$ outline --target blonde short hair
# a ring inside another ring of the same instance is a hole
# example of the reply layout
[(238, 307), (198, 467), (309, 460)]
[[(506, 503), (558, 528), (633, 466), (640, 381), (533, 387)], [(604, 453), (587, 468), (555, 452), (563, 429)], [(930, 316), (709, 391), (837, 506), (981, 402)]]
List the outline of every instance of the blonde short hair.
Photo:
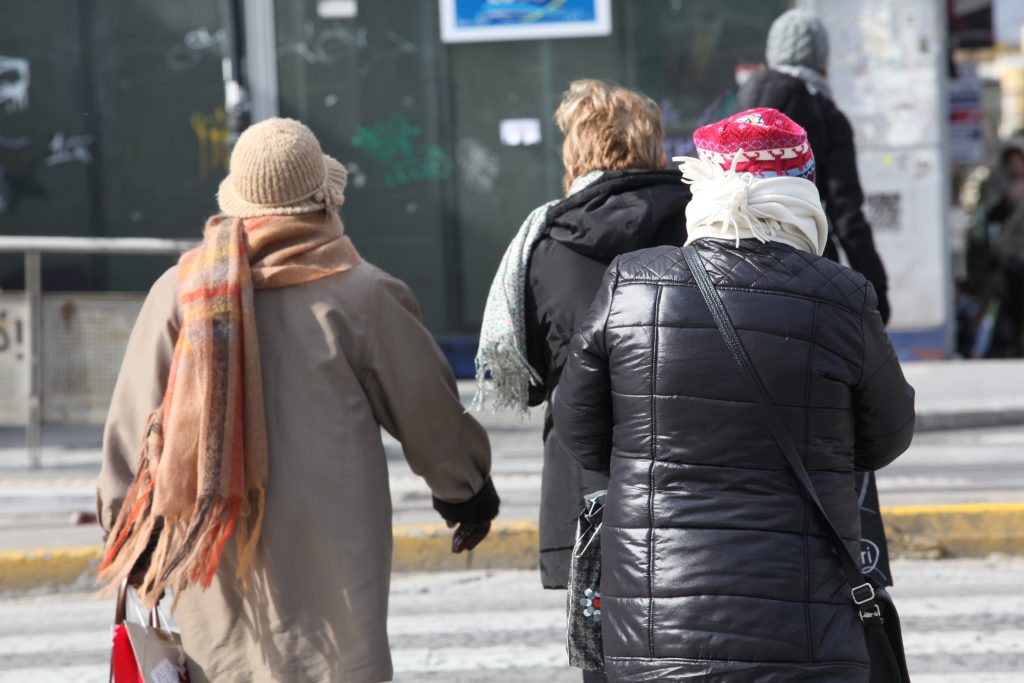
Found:
[(596, 170), (625, 170), (658, 169), (664, 166), (664, 137), (660, 108), (652, 99), (641, 93), (595, 80), (587, 79), (572, 82), (555, 114), (555, 121), (565, 137), (562, 156), (565, 173), (563, 184), (566, 193), (577, 178)]

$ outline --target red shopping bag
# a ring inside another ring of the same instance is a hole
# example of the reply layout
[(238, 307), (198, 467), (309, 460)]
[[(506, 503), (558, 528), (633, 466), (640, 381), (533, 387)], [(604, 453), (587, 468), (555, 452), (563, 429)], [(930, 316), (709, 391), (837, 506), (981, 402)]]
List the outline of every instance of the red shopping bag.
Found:
[(119, 590), (112, 634), (112, 646), (110, 668), (110, 683), (143, 683), (143, 678), (125, 624), (126, 617), (127, 583), (125, 580)]

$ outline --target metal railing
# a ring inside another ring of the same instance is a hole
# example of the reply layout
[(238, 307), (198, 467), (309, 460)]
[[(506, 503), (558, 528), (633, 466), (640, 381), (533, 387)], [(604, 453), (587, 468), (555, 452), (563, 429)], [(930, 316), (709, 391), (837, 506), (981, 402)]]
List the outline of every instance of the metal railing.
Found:
[(24, 253), (25, 285), (24, 291), (27, 307), (27, 321), (29, 348), (29, 373), (26, 430), (26, 447), (30, 467), (37, 468), (41, 466), (42, 427), (42, 255), (55, 253), (68, 254), (177, 255), (197, 245), (194, 241), (151, 238), (109, 238), (34, 236), (0, 236), (0, 253)]

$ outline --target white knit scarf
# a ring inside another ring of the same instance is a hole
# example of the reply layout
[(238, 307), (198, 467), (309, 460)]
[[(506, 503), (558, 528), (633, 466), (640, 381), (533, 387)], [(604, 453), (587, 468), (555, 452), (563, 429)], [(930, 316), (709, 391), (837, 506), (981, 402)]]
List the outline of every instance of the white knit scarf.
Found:
[(803, 178), (786, 176), (759, 178), (750, 173), (736, 173), (736, 163), (742, 160), (743, 152), (739, 151), (734, 157), (731, 169), (727, 171), (711, 161), (690, 157), (674, 157), (673, 161), (678, 162), (684, 182), (691, 185), (692, 197), (686, 208), (688, 244), (702, 238), (735, 241), (738, 247), (740, 239), (756, 239), (763, 243), (771, 241), (783, 243), (820, 256), (827, 243), (827, 221), (815, 183)]

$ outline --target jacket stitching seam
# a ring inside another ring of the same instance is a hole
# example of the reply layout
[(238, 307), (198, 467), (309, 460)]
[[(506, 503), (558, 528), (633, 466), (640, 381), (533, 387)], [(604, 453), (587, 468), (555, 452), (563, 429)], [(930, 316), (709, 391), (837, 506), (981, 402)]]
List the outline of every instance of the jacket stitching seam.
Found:
[[(651, 422), (650, 434), (651, 442), (650, 450), (651, 458), (648, 475), (648, 513), (649, 517), (648, 550), (648, 648), (651, 658), (655, 657), (654, 642), (653, 609), (654, 547), (655, 526), (654, 521), (654, 471), (656, 462), (657, 426), (656, 410), (659, 336), (657, 326), (655, 326), (652, 343), (651, 386), (650, 406)], [(664, 289), (659, 285), (655, 300), (654, 311), (655, 324), (659, 321), (661, 300)]]
[[(707, 396), (701, 396), (693, 394), (656, 394), (657, 398), (672, 399), (683, 399), (700, 400), (740, 404), (745, 405), (755, 405), (757, 401), (746, 401), (739, 399), (720, 398)], [(790, 404), (773, 402), (776, 407), (783, 408), (790, 408), (815, 411), (819, 410), (840, 411), (849, 412), (851, 407), (843, 406), (815, 406)], [(610, 393), (625, 398), (646, 398), (650, 395), (644, 394), (634, 394), (613, 390)]]
[[(772, 331), (743, 327), (742, 331), (773, 336), (785, 339), (792, 339), (810, 344), (810, 339), (791, 334), (784, 334)], [(717, 330), (716, 326), (711, 326), (695, 324), (670, 324), (662, 323), (657, 326), (672, 329), (697, 330)], [(605, 334), (609, 329), (615, 330), (653, 327), (653, 323), (632, 323), (606, 326)], [(855, 365), (861, 365), (858, 362), (831, 348), (822, 347), (843, 360)], [(810, 300), (816, 305), (824, 302)]]
[[(787, 292), (756, 287), (740, 287), (724, 285), (716, 285), (716, 289), (723, 291), (750, 292), (793, 298), (831, 306), (856, 316), (859, 312), (853, 307), (848, 305), (793, 292)], [(696, 288), (695, 283), (676, 281), (669, 281), (650, 278), (629, 278), (623, 280), (622, 285), (639, 284), (648, 284), (660, 286), (674, 286)]]
[(894, 349), (890, 348), (889, 354), (886, 358), (872, 373), (870, 377), (864, 378), (863, 374), (864, 369), (862, 365), (861, 379), (856, 386), (860, 387), (874, 379), (896, 356)]
[(599, 409), (592, 411), (585, 410), (579, 407), (571, 405), (565, 401), (559, 400), (558, 402), (562, 407), (566, 408), (575, 414), (584, 417), (600, 417), (604, 411)]
[[(676, 526), (663, 525), (659, 528), (663, 530), (702, 531), (726, 531), (746, 533), (766, 533), (779, 534), (829, 540), (832, 536), (822, 533), (795, 531), (789, 531), (773, 529), (755, 529), (739, 527), (730, 527), (707, 525), (696, 526), (691, 524)], [(634, 531), (644, 529), (647, 527), (627, 527), (604, 523), (603, 526), (607, 528), (625, 531)], [(844, 542), (853, 543), (859, 543), (860, 539), (842, 537)]]
[(604, 324), (602, 331), (602, 340), (604, 355), (606, 359), (608, 355), (608, 346), (607, 341), (608, 325), (610, 321), (611, 312), (613, 308), (613, 301), (619, 281), (619, 258), (617, 255), (613, 262), (615, 269), (615, 275), (611, 291), (609, 296), (608, 307)]
[(867, 344), (865, 326), (865, 317), (864, 312), (866, 308), (868, 298), (865, 291), (865, 296), (861, 308), (859, 318), (861, 337), (861, 353), (860, 376), (855, 386), (860, 386), (863, 380), (866, 369), (865, 366), (867, 359)]
[[(781, 665), (788, 664), (831, 666), (840, 665), (870, 669), (870, 663), (847, 660), (834, 660), (818, 663), (795, 660), (755, 660), (719, 659), (706, 658), (702, 659), (695, 659), (676, 657), (657, 658), (662, 662), (677, 661), (695, 663), (715, 662), (745, 664), (772, 665), (777, 664)], [(606, 656), (605, 660), (629, 662), (650, 662), (649, 658), (640, 657)]]
[[(814, 651), (811, 624), (810, 603), (810, 565), (809, 540), (807, 534), (809, 530), (808, 505), (807, 497), (803, 495), (804, 501), (804, 528), (805, 534), (803, 539), (804, 563), (804, 617), (808, 659), (812, 662), (816, 660)], [(815, 340), (817, 335), (818, 317), (818, 307), (815, 303), (812, 314), (812, 327), (811, 338), (805, 377), (804, 409), (804, 444), (803, 461), (806, 468), (808, 458), (810, 425), (809, 424), (809, 399), (815, 350)]]
[(873, 436), (871, 440), (876, 441), (881, 440), (901, 433), (905, 429), (907, 425), (913, 422), (916, 418), (916, 414), (913, 414), (899, 427), (890, 432), (884, 434)]
[[(663, 460), (659, 462), (663, 465), (682, 467), (703, 467), (718, 468), (740, 470), (747, 470), (755, 472), (786, 472), (790, 470), (786, 467), (778, 468), (758, 467), (747, 465), (727, 465), (716, 463), (696, 462)], [(830, 469), (810, 469), (809, 472), (820, 474), (852, 475), (858, 470), (852, 469), (848, 470)], [(648, 459), (649, 455), (639, 456), (629, 455), (628, 452), (621, 451), (617, 455), (622, 458), (630, 460), (639, 460)], [(883, 437), (891, 435), (882, 435)]]
[(541, 554), (554, 552), (558, 552), (567, 550), (571, 550), (575, 547), (571, 545), (569, 546), (562, 546), (551, 548), (543, 548), (539, 551)]
[[(836, 607), (845, 610), (851, 607), (848, 591), (843, 591), (844, 599), (839, 602), (835, 602), (824, 600), (813, 600), (774, 598), (764, 596), (722, 593), (710, 593), (667, 595), (658, 596), (663, 600), (674, 600), (694, 598), (698, 599), (709, 598), (736, 598), (754, 600), (762, 600), (795, 604), (809, 603), (815, 605), (824, 605)], [(602, 593), (602, 599), (619, 600), (631, 600), (634, 596), (622, 595), (623, 596)], [(844, 580), (841, 585), (847, 585)]]

